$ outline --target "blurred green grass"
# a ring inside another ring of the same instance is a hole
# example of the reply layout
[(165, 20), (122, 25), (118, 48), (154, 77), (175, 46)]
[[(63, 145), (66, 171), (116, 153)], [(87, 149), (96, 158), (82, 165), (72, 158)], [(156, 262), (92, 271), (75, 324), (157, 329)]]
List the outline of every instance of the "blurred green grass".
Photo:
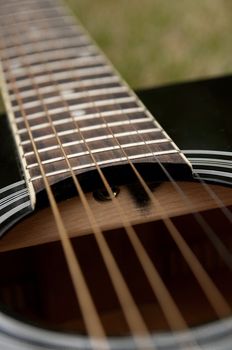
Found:
[(232, 26), (232, 0), (94, 0), (64, 0), (73, 10), (92, 36), (114, 64), (126, 81), (134, 88), (161, 85), (181, 81), (232, 73), (232, 44), (231, 40)]
[(88, 29), (91, 34), (130, 85), (134, 87), (141, 87), (165, 84), (179, 81), (232, 73), (232, 45), (231, 41), (232, 25), (232, 0), (226, 0), (116, 0), (65, 0)]

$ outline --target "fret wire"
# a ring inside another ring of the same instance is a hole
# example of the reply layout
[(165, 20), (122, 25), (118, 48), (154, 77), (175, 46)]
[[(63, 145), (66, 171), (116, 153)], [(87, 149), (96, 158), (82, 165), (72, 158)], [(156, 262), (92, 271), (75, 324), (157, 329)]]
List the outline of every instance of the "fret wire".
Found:
[[(98, 161), (81, 165), (76, 166), (72, 166), (72, 170), (75, 171), (83, 170), (84, 169), (88, 169), (92, 170), (96, 169), (96, 164), (100, 166), (109, 165), (115, 164), (124, 162), (124, 164), (127, 164), (128, 160), (128, 158), (132, 160), (146, 159), (147, 158), (152, 159), (154, 152), (151, 151), (150, 153), (145, 153), (138, 155), (134, 155), (126, 157), (112, 158), (110, 160)], [(71, 172), (69, 168), (63, 168), (65, 169), (61, 169), (54, 171), (46, 173), (46, 176), (49, 177)], [(157, 157), (172, 154), (177, 154), (179, 153), (175, 150), (170, 150), (172, 151), (163, 151), (157, 152)], [(32, 176), (31, 179), (32, 182), (39, 179), (43, 179), (42, 178), (41, 174), (37, 176)], [(88, 153), (91, 154), (92, 152)]]
[[(102, 125), (98, 123), (97, 122), (101, 119), (99, 115), (100, 114), (94, 114), (84, 115), (80, 114), (80, 116), (74, 116), (74, 120), (77, 121), (81, 122), (90, 121), (94, 121), (93, 125)], [(68, 124), (72, 124), (72, 118), (68, 117), (70, 118), (57, 119), (53, 120), (54, 125), (59, 126), (68, 126)], [(40, 124), (32, 124), (30, 125), (33, 131), (39, 130), (42, 129), (46, 128), (50, 125), (46, 122), (41, 123), (43, 122), (40, 118), (39, 123)], [(123, 115), (122, 113), (113, 113), (106, 115), (107, 119), (109, 116), (112, 119), (116, 118), (117, 120), (111, 122), (120, 122), (120, 121), (124, 122), (124, 119), (122, 119)], [(140, 124), (141, 116), (144, 117), (144, 115), (141, 111), (139, 112), (137, 111), (135, 115), (135, 111), (129, 111), (128, 114), (133, 114), (134, 120), (136, 124), (137, 119)], [(22, 129), (21, 125), (23, 122), (23, 120), (20, 120), (20, 122), (16, 121), (15, 124), (17, 125), (18, 129), (18, 134), (21, 135), (26, 133), (25, 125), (24, 124)], [(45, 115), (42, 119), (46, 119)], [(82, 128), (86, 127), (87, 126), (82, 126)], [(126, 120), (126, 124), (124, 125), (128, 125)], [(62, 130), (60, 131), (64, 131), (66, 130)], [(147, 122), (147, 120), (144, 121)], [(116, 126), (118, 125), (113, 125)]]
[[(92, 44), (88, 46), (86, 46), (83, 48), (79, 48), (77, 54), (77, 50), (73, 48), (63, 50), (61, 49), (54, 50), (51, 52), (46, 52), (46, 57), (41, 53), (37, 53), (29, 55), (27, 57), (28, 64), (32, 64), (37, 62), (41, 63), (41, 56), (48, 62), (50, 58), (50, 60), (54, 60), (61, 59), (70, 58), (70, 55), (74, 57), (83, 57), (87, 55), (89, 56), (91, 54), (95, 54), (95, 48)], [(15, 58), (8, 58), (11, 60), (18, 60)], [(4, 57), (3, 59), (3, 64), (4, 62)]]
[[(74, 58), (69, 58), (55, 62), (51, 62), (47, 63), (50, 68), (54, 70), (63, 68), (69, 64), (74, 62), (75, 66), (74, 64), (75, 69), (80, 67), (89, 65), (93, 63), (93, 64), (104, 63), (104, 61), (100, 55), (96, 56), (91, 56), (83, 58), (84, 57)], [(12, 69), (13, 73), (14, 73), (15, 77), (19, 77), (23, 75), (24, 71), (24, 67), (20, 67), (18, 68)], [(43, 67), (43, 63), (42, 63), (35, 65), (31, 66), (31, 71), (35, 74), (40, 72), (41, 71), (41, 67)], [(7, 77), (8, 72), (5, 72)]]
[[(106, 95), (111, 94), (123, 92), (129, 92), (127, 88), (128, 87), (118, 86), (120, 87), (106, 88), (108, 89), (103, 88), (103, 89), (92, 90), (89, 92), (90, 96)], [(82, 92), (78, 92), (74, 93), (71, 93), (64, 96), (66, 100), (73, 100), (78, 99), (84, 97), (86, 97), (86, 94)], [(25, 102), (24, 105), (25, 109), (33, 107), (40, 106), (41, 105), (38, 100), (30, 102)], [(43, 101), (47, 104), (51, 103), (58, 102), (60, 101), (60, 97), (56, 96), (54, 97), (44, 98)], [(20, 110), (19, 106), (14, 106), (14, 111), (16, 111)]]
[[(62, 16), (58, 16), (58, 14), (52, 12), (52, 9), (50, 14), (49, 16), (49, 12), (47, 9), (46, 14), (47, 15), (42, 17), (44, 18), (38, 17), (40, 18), (26, 19), (22, 19), (22, 18), (18, 21), (13, 22), (11, 25), (15, 26), (26, 25), (24, 24), (29, 25), (35, 23), (37, 20), (37, 24), (39, 22), (47, 21), (48, 23), (51, 19), (56, 20), (60, 18)], [(1, 22), (1, 27), (3, 27), (3, 28), (9, 24), (7, 20), (4, 24), (4, 21)], [(7, 16), (5, 15), (1, 16), (5, 19)], [(65, 19), (64, 15), (63, 17), (62, 15), (63, 20)], [(11, 19), (12, 17), (12, 15), (8, 15), (10, 16)], [(15, 17), (14, 14), (13, 16)]]
[[(89, 143), (103, 140), (111, 139), (114, 137), (110, 134), (108, 135), (100, 136), (88, 138), (85, 138), (85, 142)], [(129, 132), (114, 133), (117, 138), (130, 136), (135, 135), (137, 135), (137, 133), (133, 131)], [(67, 147), (75, 145), (81, 144), (84, 142), (81, 140), (77, 140), (79, 141), (74, 141), (70, 142), (62, 143), (63, 147)], [(140, 130), (140, 133), (147, 134), (156, 132), (160, 132), (160, 130), (156, 128), (154, 128), (150, 129)], [(38, 149), (39, 152), (41, 152), (54, 149), (59, 148), (59, 145), (54, 145), (56, 146), (47, 147), (42, 149)], [(24, 146), (28, 144), (30, 144), (30, 140), (26, 140), (28, 141), (23, 141), (21, 144)], [(29, 155), (32, 153), (30, 152), (26, 152), (24, 156)], [(35, 138), (34, 139), (37, 143), (39, 140)], [(60, 137), (59, 133), (58, 134)]]
[[(108, 147), (104, 147), (96, 149), (91, 149), (91, 154), (100, 153), (106, 152), (108, 151), (120, 149), (120, 147), (118, 146), (110, 146)], [(144, 143), (142, 142), (133, 142), (135, 143), (121, 144), (121, 148), (125, 149), (130, 148), (132, 148), (144, 145)], [(88, 155), (90, 154), (87, 150), (82, 152), (75, 153), (69, 154), (67, 154), (67, 158), (70, 159), (79, 157), (84, 155)], [(46, 164), (53, 163), (66, 159), (63, 157), (56, 157), (58, 158), (53, 158), (42, 161), (42, 164)], [(165, 139), (161, 139), (157, 140), (152, 140), (148, 141), (148, 144), (165, 143), (169, 142), (169, 140)], [(160, 155), (176, 153), (177, 152), (172, 150), (170, 151), (165, 151), (153, 152), (157, 155)], [(38, 166), (38, 163), (34, 163), (27, 166), (27, 170)], [(142, 157), (148, 157), (143, 154), (142, 154)], [(133, 158), (131, 159), (135, 159), (137, 158)], [(100, 164), (104, 164), (106, 163), (102, 163)], [(129, 156), (132, 157), (134, 156)]]
[[(44, 29), (40, 28), (38, 31), (38, 28), (32, 28), (30, 33), (29, 34), (27, 30), (26, 32), (27, 36), (25, 34), (25, 37), (21, 38), (20, 43), (22, 46), (29, 45), (33, 43), (39, 43), (46, 42), (58, 39), (64, 40), (65, 39), (71, 39), (75, 38), (77, 39), (80, 37), (85, 37), (87, 36), (80, 31), (75, 29), (77, 28), (75, 27), (67, 26), (63, 26), (61, 31), (50, 28), (51, 29)], [(13, 36), (12, 38), (8, 38), (8, 42), (6, 48), (7, 49), (17, 46)], [(44, 35), (46, 35), (47, 36), (42, 39), (40, 37)], [(39, 35), (38, 33), (39, 30)]]
[[(59, 22), (59, 25), (55, 25), (52, 27), (40, 27), (40, 28), (32, 26), (31, 28), (32, 32), (34, 31), (38, 32), (39, 31), (41, 35), (42, 36), (46, 34), (48, 34), (48, 38), (58, 39), (59, 35), (63, 35), (67, 30), (70, 31), (78, 36), (83, 34), (79, 28), (77, 29), (75, 25), (70, 25), (62, 24), (61, 26)], [(28, 34), (28, 30), (25, 25), (25, 31), (24, 29), (23, 31), (24, 27), (20, 26), (20, 34), (24, 36), (23, 37), (19, 42), (23, 44), (27, 42), (28, 35), (31, 36), (31, 32), (29, 33)], [(10, 39), (14, 41), (14, 37), (12, 37), (14, 30), (12, 31), (10, 27), (8, 27), (2, 31), (2, 35), (7, 36), (8, 41)], [(32, 41), (33, 42), (35, 41), (35, 37)], [(38, 39), (37, 34), (36, 39), (37, 40)], [(8, 43), (7, 46), (5, 47), (8, 47)], [(75, 32), (74, 30), (75, 27)], [(8, 37), (11, 36), (10, 38)]]
[[(109, 123), (111, 127), (112, 126), (116, 126), (127, 125), (131, 125), (132, 123), (137, 124), (144, 123), (148, 122), (147, 118), (143, 118), (139, 119), (131, 119), (131, 121), (126, 121), (128, 120), (113, 122), (102, 124), (92, 125), (84, 127), (80, 127), (80, 130), (83, 131), (95, 130), (107, 128)], [(40, 125), (33, 127), (35, 128), (31, 127), (31, 131), (36, 130), (43, 128), (45, 128), (50, 125), (47, 123), (45, 124)], [(20, 135), (24, 133), (27, 133), (27, 129), (26, 128), (18, 131), (19, 136)], [(76, 121), (77, 121), (77, 119), (73, 119)]]
[[(111, 76), (107, 77), (99, 78), (100, 77), (82, 80), (82, 84), (78, 81), (66, 83), (59, 84), (62, 89), (62, 90), (71, 89), (75, 89), (80, 88), (81, 84), (83, 86), (89, 87), (104, 84), (118, 82), (120, 81), (118, 77), (116, 76)], [(54, 92), (54, 90), (53, 86), (47, 86), (43, 87), (38, 88), (41, 94), (44, 94)], [(36, 96), (36, 94), (34, 90), (30, 90), (26, 91), (20, 91), (22, 98), (26, 98), (32, 96)], [(14, 101), (15, 97), (15, 95), (11, 95), (11, 100)]]
[[(106, 67), (102, 66), (104, 67), (95, 68), (97, 67), (91, 68), (82, 68), (82, 73), (81, 71), (80, 77), (82, 78), (90, 76), (99, 75), (105, 73), (112, 73), (110, 69), (111, 68)], [(68, 79), (69, 78), (73, 78), (73, 75), (74, 71), (72, 72), (67, 72), (53, 73), (53, 76), (54, 80), (58, 80), (64, 78)], [(49, 80), (47, 76), (45, 75), (43, 76), (37, 76), (36, 78), (36, 82), (38, 83), (49, 82)], [(18, 88), (23, 87), (25, 87), (25, 82), (26, 84), (27, 82), (26, 87), (30, 81), (27, 77), (26, 79), (18, 81), (17, 80), (17, 84)]]
[[(62, 49), (75, 47), (76, 48), (84, 46), (89, 45), (89, 40), (88, 42), (84, 35), (83, 35), (73, 39), (67, 39), (69, 38), (64, 39), (54, 40), (54, 38), (51, 40), (46, 39), (46, 40), (40, 42), (36, 42), (37, 45), (36, 50), (32, 51), (31, 49), (32, 43), (26, 44), (21, 44), (25, 47), (26, 55), (32, 55), (37, 53), (49, 51), (52, 49), (54, 50), (62, 48)], [(16, 47), (17, 46), (13, 46), (9, 48), (4, 49), (9, 56), (10, 57), (15, 55)]]
[[(93, 141), (102, 140), (109, 138), (112, 138), (112, 135), (105, 135), (103, 136), (97, 136), (89, 138), (87, 138), (88, 143), (89, 142)], [(126, 137), (131, 135), (135, 135), (137, 133), (130, 131), (132, 132), (127, 132), (115, 133), (116, 137)], [(48, 135), (47, 135), (39, 137), (34, 137), (34, 139), (35, 141), (39, 141), (44, 140), (49, 138), (53, 138), (55, 136), (52, 134)], [(58, 132), (58, 136), (62, 136), (70, 134), (77, 133), (77, 129), (74, 129), (74, 130), (62, 132)], [(149, 131), (146, 130), (150, 130), (150, 132), (157, 131), (160, 131), (160, 129), (152, 128), (150, 129), (146, 129), (145, 128), (144, 133)], [(29, 139), (24, 141), (22, 141), (21, 144), (24, 145), (30, 143)], [(142, 131), (141, 132), (142, 134)]]
[[(121, 104), (126, 104), (129, 102), (135, 102), (135, 101), (134, 97), (126, 97), (124, 98), (123, 98), (103, 100), (95, 102), (95, 104), (91, 103), (83, 103), (79, 104), (76, 106), (70, 106), (70, 110), (74, 112), (76, 111), (80, 111), (87, 108), (92, 108), (97, 105), (98, 107), (115, 106), (116, 101), (117, 101)], [(65, 112), (65, 108), (60, 107), (58, 108), (54, 108), (49, 110), (50, 115), (57, 115), (57, 114)], [(30, 114), (31, 118), (37, 118), (42, 117), (44, 116), (43, 112), (40, 112), (36, 113), (32, 113)]]
[[(61, 60), (68, 59), (67, 54), (72, 55), (74, 56), (70, 57), (76, 59), (74, 58), (82, 57), (82, 51), (86, 51), (86, 49), (88, 49), (88, 53), (94, 53), (96, 49), (95, 48), (92, 44), (93, 43), (89, 43), (89, 45), (78, 45), (78, 53), (75, 47), (65, 47), (65, 51), (58, 47), (59, 48), (52, 50), (54, 51), (41, 52), (27, 53), (26, 56), (27, 63), (30, 63), (31, 65), (35, 65), (36, 63), (41, 64), (41, 60), (42, 61), (42, 63), (45, 58), (48, 63), (50, 59), (53, 62), (54, 58)], [(8, 59), (10, 63), (15, 61), (16, 59), (17, 61), (17, 57), (15, 57), (7, 56), (7, 60)], [(84, 49), (80, 46), (84, 46)], [(44, 56), (46, 53), (46, 59)], [(0, 33), (1, 37), (3, 34)]]
[[(32, 10), (28, 8), (29, 9), (25, 10), (18, 11), (18, 9), (17, 8), (15, 12), (11, 11), (11, 13), (5, 14), (7, 13), (3, 14), (0, 13), (0, 21), (2, 17), (4, 19), (9, 17), (11, 20), (13, 15), (14, 19), (15, 19), (16, 14), (19, 19), (21, 16), (22, 15), (29, 15), (31, 16), (39, 14), (43, 14), (44, 12), (49, 13), (49, 11), (52, 12), (55, 10), (55, 12), (59, 12), (59, 8), (58, 6), (55, 8), (47, 9), (46, 7), (42, 8), (32, 9)], [(19, 22), (15, 22), (13, 23), (20, 24), (21, 24), (20, 20)]]
[[(109, 135), (102, 135), (100, 136), (88, 137), (86, 138), (88, 142), (90, 142), (108, 139), (109, 138), (113, 138)], [(60, 131), (58, 132), (58, 136), (65, 136), (69, 135), (78, 134), (78, 129), (72, 129), (74, 130)], [(43, 141), (45, 140), (54, 138), (54, 135), (52, 134), (42, 136), (34, 137), (34, 139), (36, 142)], [(119, 136), (116, 137), (126, 137), (131, 135), (135, 135), (137, 133), (133, 133), (129, 131), (129, 132), (114, 133)], [(30, 143), (30, 141), (26, 139), (25, 141), (21, 141), (21, 145), (25, 145)], [(153, 130), (147, 132), (153, 132), (155, 128), (153, 128), (148, 130)], [(143, 133), (147, 133), (146, 131), (147, 129), (143, 129), (145, 130)], [(158, 131), (161, 132), (158, 129), (154, 131)], [(178, 151), (175, 152), (179, 153)]]
[[(29, 25), (32, 24), (32, 25), (36, 24), (40, 24), (40, 23), (49, 25), (49, 27), (52, 23), (53, 22), (58, 22), (58, 27), (62, 27), (63, 25), (63, 23), (59, 21), (63, 20), (65, 23), (67, 18), (68, 21), (70, 18), (68, 15), (64, 16), (63, 14), (62, 16), (58, 16), (55, 18), (49, 18), (49, 22), (46, 18), (35, 19), (30, 22), (26, 23)], [(18, 30), (19, 30), (19, 26), (18, 23), (11, 23), (11, 29)], [(9, 27), (9, 23), (7, 24), (1, 24), (1, 28), (5, 29), (4, 28), (4, 27), (8, 28)]]
[[(33, 137), (30, 131), (30, 127), (27, 121), (26, 114), (24, 114), (25, 120), (26, 125), (27, 123), (28, 130), (37, 160), (40, 165), (40, 170), (51, 207), (53, 213), (57, 228), (61, 241), (63, 249), (72, 279), (73, 284), (77, 298), (79, 302), (88, 332), (90, 336), (90, 340), (92, 343), (92, 338), (97, 337), (101, 337), (104, 341), (104, 349), (109, 349), (104, 330), (100, 320), (84, 277), (80, 266), (72, 246), (70, 239), (66, 230), (59, 210), (54, 196), (53, 194), (42, 165), (40, 159)], [(19, 102), (22, 106), (22, 112), (24, 113), (23, 105), (20, 98), (20, 94), (16, 86), (15, 88), (18, 94)], [(14, 83), (14, 79), (12, 76), (12, 80)], [(92, 348), (95, 348), (94, 343)]]
[[(49, 58), (49, 54), (50, 56), (54, 53), (56, 53), (60, 54), (61, 52), (65, 52), (66, 49), (73, 53), (74, 54), (77, 49), (88, 49), (92, 48), (93, 50), (94, 46), (92, 44), (84, 42), (83, 43), (79, 42), (81, 43), (77, 44), (74, 46), (71, 45), (69, 48), (69, 46), (65, 47), (65, 51), (63, 47), (58, 47), (51, 50), (52, 49), (48, 47), (43, 49), (39, 51), (30, 52), (25, 54), (27, 60), (28, 60), (32, 63), (33, 63), (33, 59), (35, 56), (42, 55), (42, 56), (46, 54)], [(12, 55), (8, 55), (6, 56), (10, 58), (14, 58), (18, 56), (14, 54), (14, 51)], [(8, 51), (12, 51), (10, 49), (7, 49), (6, 48), (5, 53), (3, 53), (3, 60), (6, 52), (7, 55), (7, 50)]]
[[(18, 0), (12, 1), (12, 0), (9, 2), (3, 2), (1, 3), (1, 7), (5, 9), (6, 7), (8, 10), (9, 12), (9, 7), (14, 7), (15, 9), (15, 4), (18, 4)], [(27, 0), (24, 0), (20, 2), (21, 7), (22, 6), (29, 5), (34, 1), (30, 0), (26, 1)]]
[[(84, 113), (82, 116), (80, 113), (80, 116), (74, 116), (74, 119), (78, 121), (89, 120), (97, 118), (100, 118), (99, 113)], [(114, 110), (110, 111), (106, 111), (101, 113), (105, 116), (103, 117), (109, 117), (119, 115), (123, 115), (122, 110)], [(144, 112), (144, 108), (139, 107), (135, 108), (125, 108), (124, 110), (127, 114), (136, 113), (140, 113)], [(72, 120), (73, 119), (69, 117), (69, 118), (54, 120), (54, 124), (57, 125), (66, 121), (68, 122)], [(17, 118), (15, 121), (16, 124), (23, 122), (23, 118), (21, 117), (22, 118)], [(29, 118), (29, 116), (28, 115), (28, 120), (33, 120), (38, 118)]]
[[(94, 90), (95, 89), (90, 90), (90, 95), (95, 98), (99, 97), (99, 101), (101, 99), (100, 98), (110, 94), (114, 94), (115, 99), (116, 95), (128, 92), (127, 88), (121, 87), (122, 86), (117, 86), (115, 87), (101, 88)], [(70, 101), (70, 105), (74, 102), (79, 99), (83, 101), (86, 97), (86, 95), (81, 92), (62, 91), (62, 95), (65, 100)], [(40, 107), (39, 100), (34, 100), (36, 101), (24, 102), (25, 109), (28, 109), (36, 107)], [(59, 97), (53, 96), (51, 97), (44, 97), (44, 103), (46, 103), (46, 105), (52, 104), (60, 101)], [(14, 109), (14, 111), (18, 111), (21, 109), (15, 107), (17, 107), (18, 106), (14, 106)]]

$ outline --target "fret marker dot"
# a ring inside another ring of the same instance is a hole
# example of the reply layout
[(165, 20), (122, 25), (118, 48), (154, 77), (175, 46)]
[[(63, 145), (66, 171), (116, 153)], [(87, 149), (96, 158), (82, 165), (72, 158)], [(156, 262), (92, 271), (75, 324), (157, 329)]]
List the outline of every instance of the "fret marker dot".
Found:
[(72, 113), (73, 117), (78, 117), (82, 116), (86, 114), (84, 110), (76, 110), (78, 111), (73, 111)]

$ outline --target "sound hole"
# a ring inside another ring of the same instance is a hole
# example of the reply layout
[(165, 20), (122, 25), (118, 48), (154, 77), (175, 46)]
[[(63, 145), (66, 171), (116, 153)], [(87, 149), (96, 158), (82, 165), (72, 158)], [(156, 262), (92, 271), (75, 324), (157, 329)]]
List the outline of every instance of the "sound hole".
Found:
[[(3, 309), (18, 317), (52, 329), (77, 332), (85, 335), (85, 327), (70, 279), (69, 274), (60, 243), (56, 242), (28, 248), (2, 253), (0, 257), (1, 270), (0, 275), (0, 298)], [(216, 315), (161, 221), (136, 226), (136, 231), (138, 235), (189, 326), (194, 326), (210, 322), (217, 319)], [(129, 331), (125, 318), (122, 312), (115, 292), (93, 235), (87, 235), (71, 240), (76, 252), (101, 319), (108, 335), (128, 335)], [(105, 236), (116, 260), (142, 315), (151, 332), (169, 331), (168, 324), (157, 301), (154, 296), (136, 256), (130, 244), (126, 234), (122, 229), (105, 232)], [(225, 265), (201, 229), (194, 221), (192, 216), (187, 215), (175, 220), (185, 239), (195, 253), (226, 299), (232, 306), (232, 295), (231, 272)], [(232, 241), (229, 228), (221, 230), (219, 211), (210, 211), (210, 216), (206, 212), (206, 220), (218, 223), (216, 228), (220, 233), (220, 237), (226, 244), (228, 248), (232, 248)]]

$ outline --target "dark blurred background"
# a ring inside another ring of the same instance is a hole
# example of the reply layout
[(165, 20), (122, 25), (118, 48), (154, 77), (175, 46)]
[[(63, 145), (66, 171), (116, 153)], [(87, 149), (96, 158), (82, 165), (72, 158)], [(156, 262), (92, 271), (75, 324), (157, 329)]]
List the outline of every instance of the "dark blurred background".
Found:
[(130, 85), (137, 88), (195, 79), (201, 77), (215, 76), (232, 72), (232, 43), (231, 39), (232, 27), (232, 0), (227, 0), (66, 0), (101, 47)]

